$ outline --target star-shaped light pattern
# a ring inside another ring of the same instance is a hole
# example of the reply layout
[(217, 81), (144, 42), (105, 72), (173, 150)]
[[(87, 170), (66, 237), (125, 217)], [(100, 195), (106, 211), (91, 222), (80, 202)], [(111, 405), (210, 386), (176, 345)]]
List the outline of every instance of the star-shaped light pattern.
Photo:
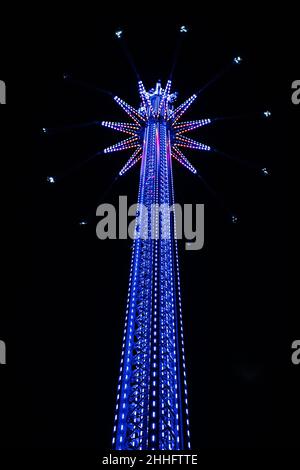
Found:
[(188, 132), (213, 123), (211, 119), (206, 119), (186, 121), (179, 121), (196, 99), (198, 94), (194, 94), (175, 109), (173, 104), (177, 95), (171, 92), (171, 82), (169, 79), (165, 88), (160, 90), (161, 98), (158, 110), (153, 108), (151, 97), (158, 91), (153, 89), (147, 92), (142, 82), (139, 80), (138, 87), (141, 103), (139, 109), (136, 109), (115, 95), (114, 100), (127, 114), (131, 118), (133, 122), (114, 122), (102, 121), (102, 126), (130, 135), (130, 137), (104, 149), (104, 155), (123, 150), (134, 149), (134, 153), (119, 172), (120, 177), (124, 174), (142, 159), (142, 155), (144, 132), (147, 124), (150, 120), (165, 121), (171, 133), (171, 154), (173, 158), (190, 171), (196, 175), (197, 171), (182, 152), (179, 148), (186, 148), (208, 152), (212, 150), (210, 146), (189, 138), (184, 135)]

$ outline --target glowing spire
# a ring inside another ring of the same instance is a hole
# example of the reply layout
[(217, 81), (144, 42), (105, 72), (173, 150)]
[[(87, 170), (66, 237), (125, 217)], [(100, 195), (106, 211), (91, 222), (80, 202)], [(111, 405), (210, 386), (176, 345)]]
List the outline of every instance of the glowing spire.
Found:
[(138, 84), (138, 88), (140, 97), (142, 100), (143, 105), (146, 111), (147, 107), (146, 91), (145, 89), (142, 81), (139, 81)]
[(166, 100), (170, 92), (172, 83), (169, 79), (166, 86), (161, 100), (159, 106), (157, 113), (157, 116), (159, 116), (164, 105), (164, 115), (166, 115), (166, 108), (165, 103), (166, 105)]
[(144, 107), (146, 110), (148, 109), (150, 113), (150, 115), (154, 116), (154, 110), (152, 106), (151, 101), (149, 97), (149, 95), (146, 91), (142, 81), (139, 81), (138, 85), (139, 89), (139, 93), (143, 103)]

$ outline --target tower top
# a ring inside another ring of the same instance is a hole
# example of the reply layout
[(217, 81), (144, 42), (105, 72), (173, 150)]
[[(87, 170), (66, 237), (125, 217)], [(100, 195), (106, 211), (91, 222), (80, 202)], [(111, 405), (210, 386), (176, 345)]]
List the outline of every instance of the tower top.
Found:
[(161, 87), (161, 82), (159, 79), (156, 84), (155, 93), (155, 94), (160, 95), (161, 95), (162, 90)]

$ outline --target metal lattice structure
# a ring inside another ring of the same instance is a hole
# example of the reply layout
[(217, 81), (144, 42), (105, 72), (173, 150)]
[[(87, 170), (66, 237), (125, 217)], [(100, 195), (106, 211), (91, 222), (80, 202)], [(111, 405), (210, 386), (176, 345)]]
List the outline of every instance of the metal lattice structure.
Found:
[(163, 90), (159, 81), (149, 93), (139, 81), (140, 107), (137, 111), (118, 97), (114, 99), (132, 119), (134, 123), (120, 123), (102, 122), (103, 126), (129, 134), (128, 138), (104, 150), (107, 153), (135, 147), (135, 152), (118, 174), (122, 175), (141, 160), (136, 229), (131, 264), (126, 315), (113, 435), (113, 449), (120, 450), (186, 450), (191, 448), (190, 439), (186, 372), (183, 331), (175, 214), (168, 209), (175, 203), (172, 169), (172, 156), (194, 174), (195, 169), (181, 151), (180, 146), (209, 151), (210, 147), (185, 137), (186, 132), (211, 123), (210, 119), (180, 122), (180, 118), (194, 101), (197, 95), (191, 97), (178, 107), (174, 108), (175, 94), (171, 94), (171, 80)]

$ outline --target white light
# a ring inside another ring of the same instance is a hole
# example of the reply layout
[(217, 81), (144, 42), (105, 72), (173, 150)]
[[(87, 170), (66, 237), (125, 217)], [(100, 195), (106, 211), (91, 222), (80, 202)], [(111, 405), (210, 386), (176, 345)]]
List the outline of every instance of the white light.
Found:
[(47, 134), (48, 130), (47, 128), (42, 128), (42, 132), (45, 134)]
[(80, 220), (79, 225), (87, 225), (87, 222), (85, 221), (81, 221)]
[(261, 170), (263, 174), (263, 175), (268, 176), (269, 174), (269, 170), (266, 168), (262, 168), (262, 170)]
[(118, 30), (115, 32), (115, 36), (119, 39), (122, 37), (123, 31), (122, 30)]
[(271, 116), (271, 112), (268, 110), (263, 113), (266, 118), (267, 116), (267, 118)]
[(231, 219), (232, 223), (236, 224), (238, 221), (238, 220), (237, 216), (233, 215), (232, 214)]
[(180, 28), (180, 32), (183, 33), (187, 33), (188, 32), (188, 28), (184, 25), (183, 24)]
[(242, 58), (239, 56), (238, 56), (234, 58), (233, 61), (234, 63), (239, 64), (242, 62)]
[(51, 184), (55, 183), (55, 178), (51, 176), (48, 176), (47, 178), (47, 182)]

